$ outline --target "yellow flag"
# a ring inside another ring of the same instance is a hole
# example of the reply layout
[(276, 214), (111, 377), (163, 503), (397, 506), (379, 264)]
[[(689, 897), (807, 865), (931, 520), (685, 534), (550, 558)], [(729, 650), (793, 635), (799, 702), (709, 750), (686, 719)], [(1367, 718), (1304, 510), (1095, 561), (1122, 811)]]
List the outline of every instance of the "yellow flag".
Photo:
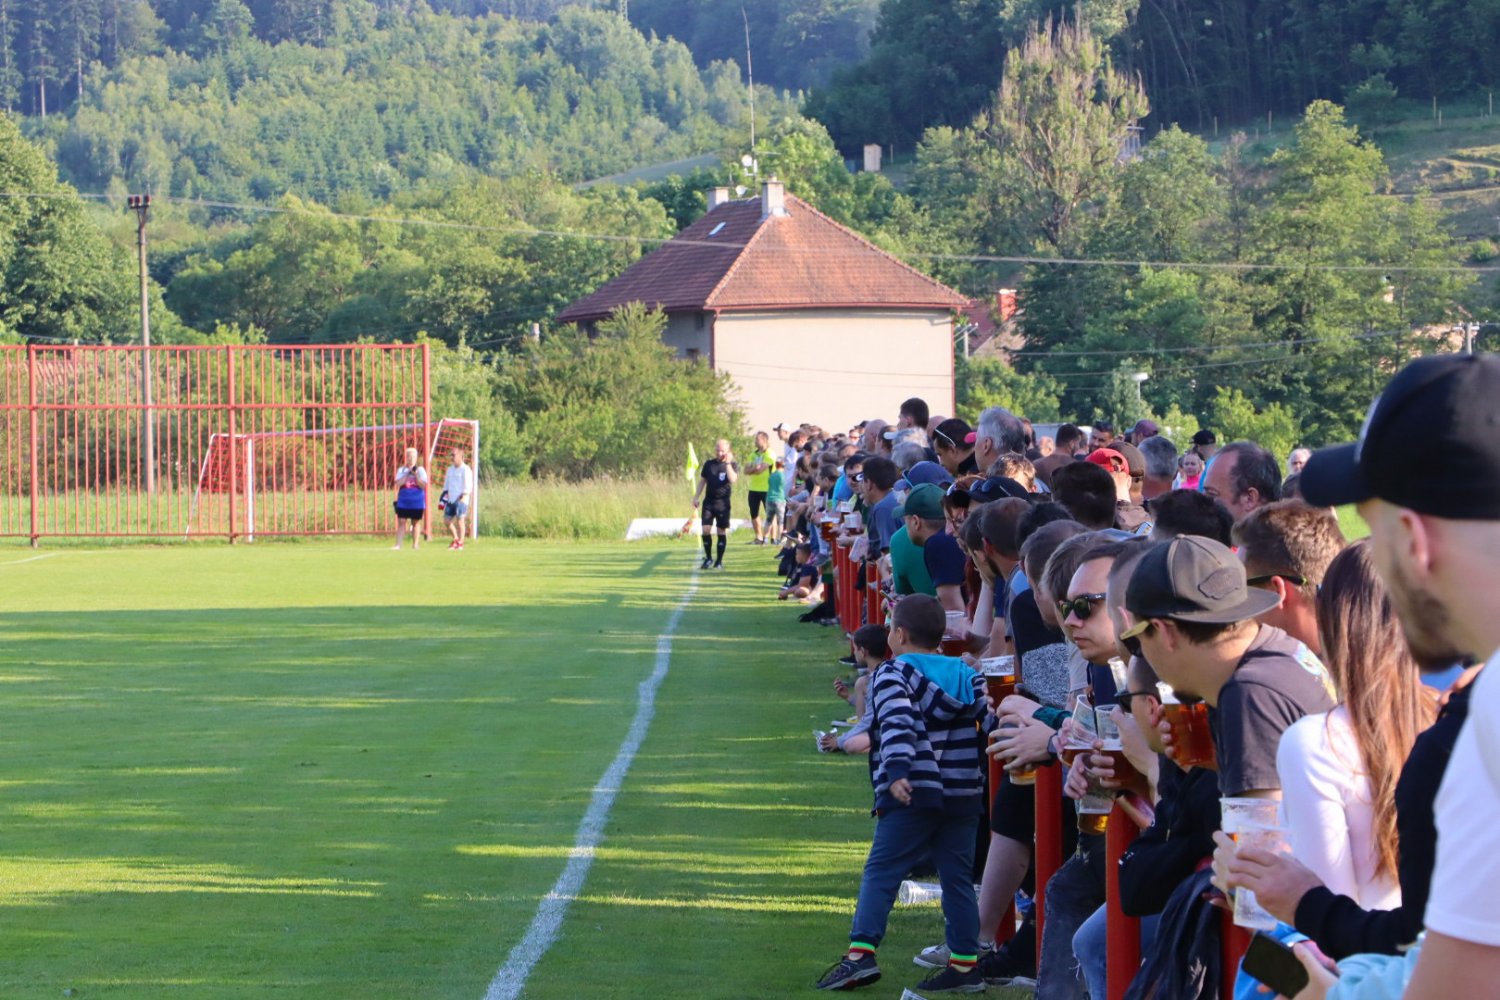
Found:
[(689, 483), (695, 482), (699, 471), (700, 464), (697, 458), (694, 445), (690, 442), (688, 446), (687, 464), (685, 470), (685, 476)]

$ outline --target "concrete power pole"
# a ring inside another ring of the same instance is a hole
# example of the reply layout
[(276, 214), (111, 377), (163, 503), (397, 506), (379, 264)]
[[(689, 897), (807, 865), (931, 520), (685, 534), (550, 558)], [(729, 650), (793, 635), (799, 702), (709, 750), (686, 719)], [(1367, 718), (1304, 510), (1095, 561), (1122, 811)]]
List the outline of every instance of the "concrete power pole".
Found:
[(150, 349), (150, 336), (146, 230), (151, 200), (150, 195), (131, 195), (127, 202), (128, 208), (136, 212), (138, 224), (138, 256), (142, 357), (142, 443), (143, 482), (147, 494), (156, 494), (156, 471)]

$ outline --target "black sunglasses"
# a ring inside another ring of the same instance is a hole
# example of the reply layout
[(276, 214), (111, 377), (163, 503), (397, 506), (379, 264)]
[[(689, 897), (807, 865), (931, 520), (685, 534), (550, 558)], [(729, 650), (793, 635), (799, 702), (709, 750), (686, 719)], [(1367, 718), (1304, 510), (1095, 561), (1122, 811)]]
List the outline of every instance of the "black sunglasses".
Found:
[(1091, 615), (1095, 606), (1102, 603), (1106, 598), (1104, 593), (1080, 595), (1070, 599), (1058, 600), (1056, 604), (1060, 620), (1065, 620), (1071, 611), (1081, 621), (1086, 621)]
[(1138, 637), (1133, 636), (1128, 638), (1120, 638), (1120, 644), (1134, 657), (1142, 657), (1142, 648)]
[(1128, 713), (1132, 710), (1132, 698), (1141, 696), (1158, 697), (1158, 693), (1152, 690), (1128, 691), (1117, 692), (1114, 697), (1115, 703), (1124, 711)]
[(1310, 582), (1303, 577), (1295, 575), (1280, 573), (1272, 573), (1249, 578), (1246, 580), (1247, 586), (1262, 586), (1277, 578), (1281, 579), (1294, 586), (1300, 587), (1305, 586)]
[(863, 482), (865, 478), (864, 472), (854, 473), (853, 480), (855, 482)]
[(957, 444), (947, 435), (941, 431), (935, 428), (933, 428), (932, 432), (934, 436), (940, 438), (944, 441), (947, 442), (950, 447), (956, 448)]

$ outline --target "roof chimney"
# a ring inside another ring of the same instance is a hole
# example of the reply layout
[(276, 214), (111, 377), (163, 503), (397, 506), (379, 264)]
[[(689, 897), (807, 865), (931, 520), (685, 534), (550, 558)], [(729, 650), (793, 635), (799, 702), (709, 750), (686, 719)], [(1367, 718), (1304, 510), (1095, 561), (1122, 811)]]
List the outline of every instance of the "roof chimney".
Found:
[(785, 188), (784, 184), (772, 176), (765, 181), (762, 192), (762, 219), (767, 218), (787, 215)]
[(718, 207), (729, 202), (730, 198), (730, 189), (727, 187), (715, 187), (708, 192), (707, 209), (711, 212)]

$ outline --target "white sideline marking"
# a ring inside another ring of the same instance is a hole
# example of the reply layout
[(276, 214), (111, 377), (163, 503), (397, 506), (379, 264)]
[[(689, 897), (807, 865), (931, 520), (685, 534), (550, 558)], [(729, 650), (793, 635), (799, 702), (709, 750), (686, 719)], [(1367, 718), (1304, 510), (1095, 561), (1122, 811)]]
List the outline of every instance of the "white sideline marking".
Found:
[(532, 970), (556, 939), (569, 906), (583, 886), (615, 798), (654, 718), (656, 692), (668, 671), (673, 637), (684, 611), (698, 586), (699, 574), (695, 568), (687, 590), (670, 615), (658, 640), (654, 672), (639, 685), (637, 709), (633, 722), (612, 763), (593, 790), (590, 803), (582, 819), (566, 865), (550, 892), (540, 901), (536, 914), (521, 941), (515, 946), (487, 989), (484, 1000), (517, 1000)]
[(62, 554), (57, 552), (53, 552), (15, 560), (8, 561), (0, 564), (0, 566), (19, 565), (17, 564), (29, 563)]

